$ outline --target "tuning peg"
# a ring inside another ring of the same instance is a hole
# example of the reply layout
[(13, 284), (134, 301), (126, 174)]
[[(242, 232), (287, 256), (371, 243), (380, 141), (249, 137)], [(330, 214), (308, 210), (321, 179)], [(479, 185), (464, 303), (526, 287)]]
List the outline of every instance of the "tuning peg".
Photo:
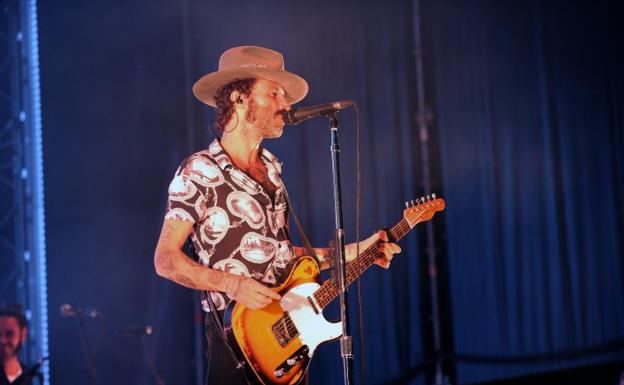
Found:
[(405, 201), (405, 208), (409, 208), (409, 201)]
[(431, 199), (431, 195), (427, 195), (427, 201), (429, 202)]
[(431, 195), (433, 199), (436, 199), (436, 195), (437, 194), (433, 193)]

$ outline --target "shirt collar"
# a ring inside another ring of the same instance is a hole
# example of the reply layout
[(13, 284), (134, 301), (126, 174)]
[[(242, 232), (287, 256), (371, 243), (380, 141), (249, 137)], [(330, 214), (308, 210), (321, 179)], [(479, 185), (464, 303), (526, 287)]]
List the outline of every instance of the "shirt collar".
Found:
[[(207, 151), (208, 151), (209, 156), (215, 160), (219, 168), (223, 171), (230, 167), (236, 167), (227, 153), (223, 148), (218, 139), (214, 139), (208, 147)], [(268, 150), (262, 146), (261, 151), (261, 158), (266, 165), (272, 164), (280, 175), (282, 171), (282, 165), (278, 158), (274, 155)]]

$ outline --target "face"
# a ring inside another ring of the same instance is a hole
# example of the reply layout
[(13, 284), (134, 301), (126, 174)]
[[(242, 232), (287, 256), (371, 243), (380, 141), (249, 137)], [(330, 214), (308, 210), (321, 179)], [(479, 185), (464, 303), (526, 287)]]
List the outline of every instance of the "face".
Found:
[(284, 123), (282, 115), (282, 112), (290, 109), (290, 105), (287, 100), (285, 90), (278, 83), (264, 79), (258, 79), (253, 88), (248, 100), (248, 109), (245, 117), (248, 122), (253, 124), (259, 131), (263, 138), (277, 138), (281, 136), (283, 132)]
[(19, 348), (26, 338), (27, 332), (27, 328), (21, 329), (15, 317), (5, 316), (0, 316), (0, 360), (4, 361), (17, 355)]

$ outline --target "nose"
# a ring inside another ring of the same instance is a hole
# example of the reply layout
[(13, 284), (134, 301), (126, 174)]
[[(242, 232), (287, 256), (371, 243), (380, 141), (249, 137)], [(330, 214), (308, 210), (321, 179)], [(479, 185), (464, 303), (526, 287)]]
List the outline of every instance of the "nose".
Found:
[(280, 96), (279, 100), (278, 98), (279, 106), (280, 110), (284, 110), (287, 111), (291, 109), (290, 103), (288, 101), (286, 97), (287, 96)]

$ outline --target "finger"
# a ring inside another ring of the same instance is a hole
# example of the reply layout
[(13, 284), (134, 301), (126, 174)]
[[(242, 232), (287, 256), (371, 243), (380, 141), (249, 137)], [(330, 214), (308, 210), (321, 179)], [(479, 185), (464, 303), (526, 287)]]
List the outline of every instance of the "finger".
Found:
[(260, 303), (252, 298), (248, 298), (244, 301), (244, 305), (249, 308), (253, 309), (257, 309), (261, 308)]
[(281, 296), (267, 287), (261, 284), (258, 284), (257, 288), (257, 292), (268, 298), (278, 300), (282, 297)]
[(381, 250), (385, 253), (397, 254), (397, 253), (401, 252), (401, 248), (396, 244), (392, 243), (385, 243), (382, 245), (383, 247)]
[(379, 239), (383, 240), (384, 242), (388, 242), (388, 237), (386, 231), (382, 230), (379, 230), (376, 235), (380, 238)]
[(255, 293), (254, 296), (254, 302), (257, 304), (258, 308), (262, 308), (266, 306), (272, 302), (273, 301), (269, 298), (261, 294), (257, 293)]
[(272, 297), (268, 296), (263, 293), (260, 293), (261, 298), (262, 302), (268, 305), (268, 304), (272, 303), (274, 299)]
[(269, 294), (268, 297), (274, 300), (278, 300), (282, 297), (279, 294), (273, 291), (269, 290)]

